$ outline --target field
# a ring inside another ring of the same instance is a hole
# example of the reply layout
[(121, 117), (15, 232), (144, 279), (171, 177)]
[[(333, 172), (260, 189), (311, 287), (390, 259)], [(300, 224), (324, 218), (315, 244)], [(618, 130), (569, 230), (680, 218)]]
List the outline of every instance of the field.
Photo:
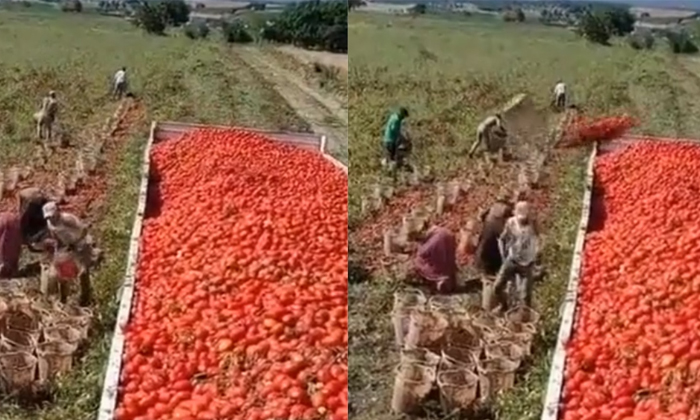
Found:
[[(431, 166), (439, 179), (469, 179), (477, 181), (465, 198), (445, 215), (433, 220), (457, 230), (487, 204), (502, 183), (512, 184), (514, 175), (508, 168), (498, 169), (484, 179), (479, 166), (465, 156), (479, 121), (518, 93), (528, 93), (542, 112), (547, 110), (553, 85), (561, 78), (569, 86), (573, 99), (588, 115), (630, 113), (639, 119), (638, 133), (677, 137), (695, 137), (700, 129), (699, 107), (694, 99), (700, 91), (697, 62), (669, 56), (664, 50), (639, 53), (624, 46), (604, 47), (588, 44), (566, 30), (530, 25), (509, 25), (501, 22), (472, 19), (463, 22), (357, 13), (350, 17), (349, 35), (352, 46), (349, 69), (350, 145), (351, 261), (358, 261), (356, 278), (350, 272), (350, 411), (357, 420), (386, 420), (399, 418), (389, 413), (394, 368), (398, 362), (390, 316), (394, 292), (404, 287), (393, 275), (396, 265), (380, 256), (383, 227), (400, 224), (400, 217), (416, 205), (429, 203), (433, 193), (428, 187), (403, 188), (378, 214), (361, 216), (361, 198), (371, 193), (372, 186), (386, 181), (380, 174), (380, 143), (382, 126), (391, 108), (406, 106), (410, 110), (407, 129), (414, 143), (414, 159), (419, 167)], [(535, 309), (543, 315), (543, 330), (527, 369), (519, 374), (515, 389), (500, 398), (490, 417), (511, 420), (539, 419), (558, 323), (558, 316), (570, 266), (583, 192), (583, 177), (587, 151), (554, 149), (545, 167), (544, 182), (533, 198), (544, 225), (544, 259), (547, 277), (535, 287)], [(543, 148), (558, 119), (548, 112), (545, 124), (517, 140), (531, 148)], [(430, 411), (423, 418), (440, 418), (438, 413)]]
[[(0, 167), (6, 170), (13, 166), (34, 166), (34, 173), (19, 184), (55, 188), (59, 173), (71, 170), (78, 148), (89, 144), (99, 137), (104, 139), (102, 158), (95, 174), (76, 195), (67, 197), (69, 207), (92, 224), (92, 231), (105, 255), (105, 260), (94, 277), (97, 314), (90, 345), (72, 373), (57, 383), (50, 402), (37, 407), (21, 407), (10, 401), (0, 401), (0, 420), (41, 420), (94, 419), (100, 395), (105, 364), (116, 313), (116, 295), (123, 276), (140, 175), (140, 160), (151, 120), (174, 120), (244, 126), (272, 129), (307, 130), (308, 126), (261, 75), (252, 70), (239, 56), (240, 51), (229, 48), (216, 39), (194, 45), (183, 36), (150, 37), (143, 34), (124, 21), (94, 16), (89, 17), (47, 12), (35, 13), (29, 8), (22, 11), (0, 11), (0, 38), (13, 41), (0, 44), (0, 66)], [(38, 157), (32, 120), (43, 96), (55, 89), (60, 105), (58, 119), (61, 135), (71, 143), (69, 148), (56, 150), (49, 156)], [(111, 76), (121, 66), (127, 67), (135, 97), (120, 104), (108, 98)], [(6, 192), (2, 204), (4, 210), (13, 207), (14, 199), (11, 192)], [(118, 110), (122, 112), (112, 122), (114, 130), (110, 130), (104, 122)]]

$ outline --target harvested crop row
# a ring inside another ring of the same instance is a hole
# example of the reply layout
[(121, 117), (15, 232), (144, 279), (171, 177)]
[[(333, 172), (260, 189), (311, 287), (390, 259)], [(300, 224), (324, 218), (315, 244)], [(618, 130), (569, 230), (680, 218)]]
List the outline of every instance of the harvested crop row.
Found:
[(700, 147), (685, 144), (644, 142), (598, 158), (595, 168), (596, 184), (602, 192), (601, 204), (597, 211), (599, 229), (587, 234), (577, 316), (573, 337), (567, 348), (567, 367), (565, 376), (563, 416), (564, 420), (683, 420), (700, 418), (700, 317), (700, 224), (697, 211), (700, 206)]
[(319, 155), (289, 146), (278, 145), (259, 135), (243, 131), (204, 130), (188, 134), (182, 138), (156, 145), (152, 153), (152, 174), (155, 182), (144, 227), (137, 276), (137, 292), (132, 317), (126, 332), (127, 341), (117, 414), (118, 420), (198, 420), (347, 419), (347, 177)]

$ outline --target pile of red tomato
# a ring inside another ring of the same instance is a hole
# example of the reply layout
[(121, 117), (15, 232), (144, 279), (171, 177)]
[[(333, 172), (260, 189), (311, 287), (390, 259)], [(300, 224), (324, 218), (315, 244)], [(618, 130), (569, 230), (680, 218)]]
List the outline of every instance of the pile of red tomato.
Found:
[(605, 117), (597, 119), (589, 119), (585, 117), (577, 115), (568, 127), (566, 146), (576, 146), (591, 143), (597, 141), (607, 141), (622, 137), (628, 131), (637, 124), (635, 120), (627, 115), (609, 117)]
[(153, 186), (143, 232), (136, 282), (137, 289), (131, 319), (126, 329), (126, 346), (120, 382), (116, 420), (347, 420), (347, 176), (319, 155), (289, 146), (279, 145), (259, 135), (241, 130), (203, 130), (155, 146), (152, 153)]
[(686, 144), (658, 142), (642, 142), (620, 151), (599, 157), (595, 166), (596, 181), (603, 192), (602, 206), (596, 217), (601, 217), (601, 228), (588, 234), (586, 238), (578, 308), (572, 340), (568, 343), (562, 414), (563, 420), (692, 420), (700, 417), (700, 147)]

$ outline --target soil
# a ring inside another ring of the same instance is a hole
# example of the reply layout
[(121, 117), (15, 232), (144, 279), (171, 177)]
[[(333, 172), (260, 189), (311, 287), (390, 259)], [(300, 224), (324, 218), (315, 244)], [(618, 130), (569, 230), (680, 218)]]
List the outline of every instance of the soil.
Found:
[(284, 46), (279, 48), (279, 50), (291, 55), (297, 59), (307, 64), (319, 63), (326, 66), (338, 68), (346, 73), (348, 72), (348, 54), (333, 53), (317, 51), (311, 51), (291, 46)]
[[(351, 234), (350, 239), (356, 249), (360, 250), (360, 257), (363, 265), (371, 272), (377, 273), (391, 271), (392, 266), (403, 264), (408, 256), (404, 254), (396, 254), (386, 258), (383, 249), (383, 234), (386, 228), (400, 226), (403, 217), (409, 214), (413, 208), (435, 205), (435, 186), (431, 184), (423, 184), (404, 191), (396, 195), (377, 213), (368, 218)], [(510, 191), (514, 190), (513, 185), (517, 185), (519, 169), (517, 160), (499, 164), (491, 168), (485, 177), (475, 169), (475, 165), (467, 165), (450, 180), (469, 181), (472, 185), (468, 192), (463, 192), (455, 205), (451, 208), (447, 207), (442, 215), (431, 214), (429, 224), (447, 227), (456, 234), (471, 220), (477, 223), (480, 212), (490, 206), (495, 200), (500, 190), (505, 186)], [(538, 224), (546, 228), (547, 224), (552, 179), (547, 178), (548, 168), (556, 162), (559, 150), (552, 150), (544, 167), (537, 188), (532, 189), (529, 195), (529, 200), (535, 210)], [(471, 265), (471, 255), (463, 255), (458, 258), (463, 270)], [(479, 222), (474, 233), (479, 234)], [(533, 146), (543, 148), (542, 144)]]
[[(144, 110), (140, 102), (130, 99), (125, 99), (124, 107), (113, 134), (107, 135), (97, 168), (71, 193), (67, 194), (61, 205), (62, 209), (71, 212), (88, 221), (93, 222), (100, 217), (103, 202), (105, 198), (109, 180), (109, 175), (120, 157), (119, 151), (122, 147), (129, 128), (144, 115)], [(71, 145), (67, 147), (51, 147), (48, 152), (49, 156), (42, 165), (38, 165), (33, 168), (29, 177), (21, 180), (13, 191), (5, 191), (0, 201), (0, 211), (17, 211), (17, 205), (16, 192), (28, 187), (38, 187), (50, 194), (56, 188), (60, 174), (67, 173), (74, 166), (78, 150), (77, 146)], [(80, 137), (87, 138), (102, 134), (103, 127), (98, 128), (88, 128)], [(37, 143), (36, 150), (40, 151), (43, 147)]]

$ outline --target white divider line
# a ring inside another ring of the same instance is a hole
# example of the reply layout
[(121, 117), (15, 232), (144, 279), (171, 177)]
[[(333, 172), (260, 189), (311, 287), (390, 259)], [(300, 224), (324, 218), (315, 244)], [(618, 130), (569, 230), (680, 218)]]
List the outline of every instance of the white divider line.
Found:
[(141, 180), (136, 214), (131, 236), (125, 277), (121, 287), (117, 320), (111, 345), (107, 368), (98, 415), (98, 420), (113, 420), (117, 401), (117, 394), (120, 376), (125, 339), (124, 338), (124, 331), (129, 319), (134, 291), (134, 287), (143, 219), (145, 214), (149, 182), (150, 162), (150, 153), (158, 123), (152, 122), (149, 137), (144, 152), (141, 170)]
[(579, 283), (582, 264), (584, 243), (589, 221), (594, 177), (594, 167), (595, 159), (598, 153), (598, 144), (593, 147), (588, 162), (581, 215), (574, 251), (569, 279), (563, 305), (562, 318), (552, 362), (541, 420), (557, 420), (563, 383), (566, 358), (566, 344), (571, 336), (576, 308)]

